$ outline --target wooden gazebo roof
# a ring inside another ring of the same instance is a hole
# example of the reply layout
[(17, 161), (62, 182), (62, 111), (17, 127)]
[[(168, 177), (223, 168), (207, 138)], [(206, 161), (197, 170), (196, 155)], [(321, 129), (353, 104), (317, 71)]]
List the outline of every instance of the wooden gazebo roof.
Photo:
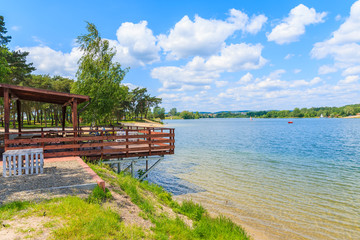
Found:
[[(4, 127), (5, 133), (9, 133), (10, 111), (10, 99), (16, 99), (17, 111), (18, 131), (21, 132), (21, 101), (19, 100), (24, 100), (40, 102), (50, 103), (62, 105), (62, 128), (64, 132), (65, 126), (65, 121), (66, 107), (70, 105), (72, 109), (72, 118), (73, 128), (76, 132), (78, 124), (78, 120), (77, 105), (86, 101), (91, 100), (89, 96), (58, 92), (54, 91), (34, 88), (7, 84), (0, 84), (0, 97), (4, 97)], [(8, 135), (5, 136), (7, 139)]]
[(82, 103), (90, 100), (89, 96), (66, 93), (59, 92), (48, 90), (34, 88), (21, 86), (17, 86), (8, 84), (0, 84), (0, 97), (4, 97), (4, 89), (8, 88), (11, 98), (17, 98), (21, 100), (24, 100), (41, 102), (57, 104), (61, 104), (62, 105), (76, 99), (78, 103)]

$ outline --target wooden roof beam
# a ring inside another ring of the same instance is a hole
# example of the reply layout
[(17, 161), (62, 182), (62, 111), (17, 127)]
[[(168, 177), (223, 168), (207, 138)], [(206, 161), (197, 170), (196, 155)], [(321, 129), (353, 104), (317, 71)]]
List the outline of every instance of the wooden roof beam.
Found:
[(71, 106), (73, 104), (74, 100), (74, 98), (71, 99), (67, 101), (67, 102), (62, 105), (62, 107)]
[(10, 90), (9, 89), (10, 97), (14, 100), (19, 100), (20, 99), (15, 93)]

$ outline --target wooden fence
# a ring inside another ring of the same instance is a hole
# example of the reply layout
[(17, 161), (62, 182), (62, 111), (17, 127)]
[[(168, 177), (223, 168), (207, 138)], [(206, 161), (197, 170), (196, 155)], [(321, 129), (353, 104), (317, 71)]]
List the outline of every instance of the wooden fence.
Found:
[(61, 131), (24, 131), (20, 133), (9, 133), (5, 135), (4, 146), (5, 144), (5, 151), (10, 150), (37, 148), (43, 148), (45, 158), (71, 156), (77, 156), (86, 157), (90, 159), (102, 158), (103, 159), (116, 158), (139, 157), (174, 154), (175, 144), (175, 136), (174, 129), (170, 128), (129, 127), (123, 129), (109, 128), (98, 130), (82, 130), (75, 131), (71, 130)]

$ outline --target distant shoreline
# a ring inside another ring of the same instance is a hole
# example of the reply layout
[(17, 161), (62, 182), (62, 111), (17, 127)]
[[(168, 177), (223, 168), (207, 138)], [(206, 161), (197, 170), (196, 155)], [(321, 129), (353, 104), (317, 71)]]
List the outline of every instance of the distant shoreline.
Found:
[(360, 115), (352, 115), (354, 116), (341, 117), (344, 118), (353, 118), (351, 119), (356, 118), (360, 118)]
[[(252, 117), (252, 119), (322, 119), (319, 117), (283, 117), (275, 118), (257, 117)], [(245, 117), (239, 118), (235, 117), (221, 118), (213, 117), (211, 118), (204, 118), (192, 119), (174, 118), (176, 119), (167, 118), (164, 120), (191, 120), (208, 119), (250, 119), (250, 117)], [(360, 115), (353, 115), (355, 116), (337, 117), (332, 117), (334, 118), (328, 117), (322, 117), (325, 119), (329, 118), (334, 119), (350, 119), (359, 118), (360, 120)]]

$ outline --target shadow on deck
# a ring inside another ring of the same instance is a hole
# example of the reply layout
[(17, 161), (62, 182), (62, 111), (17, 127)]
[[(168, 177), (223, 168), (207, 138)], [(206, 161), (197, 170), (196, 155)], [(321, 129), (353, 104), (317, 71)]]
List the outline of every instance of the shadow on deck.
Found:
[[(87, 165), (78, 157), (68, 157), (66, 158), (61, 158), (45, 159), (44, 166), (44, 174), (24, 175), (20, 176), (4, 177), (1, 174), (0, 181), (0, 204), (12, 201), (21, 200), (21, 201), (28, 200), (34, 200), (36, 201), (50, 198), (63, 196), (71, 194), (78, 195), (85, 198), (97, 184), (97, 182), (100, 178), (95, 174), (90, 172)], [(0, 162), (0, 171), (2, 174), (2, 162)]]

